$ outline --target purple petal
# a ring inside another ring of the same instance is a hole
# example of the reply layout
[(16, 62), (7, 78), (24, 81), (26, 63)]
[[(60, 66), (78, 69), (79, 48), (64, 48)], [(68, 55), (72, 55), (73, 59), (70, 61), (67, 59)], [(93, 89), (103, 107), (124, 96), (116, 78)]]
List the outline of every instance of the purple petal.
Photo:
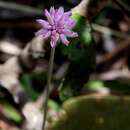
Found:
[(48, 21), (52, 26), (54, 23), (53, 19), (51, 15), (48, 11), (49, 10), (45, 10), (45, 16), (47, 17)]
[(64, 13), (64, 8), (62, 7), (60, 7), (55, 14), (55, 16), (56, 20), (55, 18), (56, 21), (60, 20), (61, 16), (62, 17)]
[(55, 11), (54, 7), (51, 7), (50, 9), (50, 13), (52, 17), (53, 18), (54, 18), (55, 12)]
[(61, 34), (60, 37), (61, 41), (67, 46), (68, 46), (69, 42), (66, 37), (65, 35)]
[(51, 34), (51, 31), (49, 31), (44, 35), (43, 36), (44, 38), (48, 38)]
[(64, 17), (68, 17), (67, 18), (71, 16), (72, 15), (71, 11), (66, 12), (64, 13)]
[(54, 7), (51, 7), (50, 10), (50, 14), (53, 14), (55, 11)]
[(64, 13), (64, 9), (65, 8), (61, 7), (57, 10), (57, 14), (60, 15), (62, 15)]
[(57, 33), (51, 37), (51, 43), (50, 41), (51, 47), (55, 47), (57, 42), (59, 39), (59, 34)]
[(35, 33), (36, 36), (43, 35), (45, 35), (47, 32), (47, 30), (43, 29), (41, 29)]
[(69, 37), (78, 37), (78, 34), (75, 32), (73, 32), (68, 29), (64, 29), (63, 32), (63, 34)]
[(64, 22), (68, 21), (69, 17), (71, 16), (71, 12), (70, 11), (68, 12), (63, 13), (62, 17), (60, 18), (60, 22), (62, 23), (66, 23)]
[(65, 27), (69, 28), (67, 29), (72, 29), (76, 24), (76, 22), (74, 20), (70, 19), (68, 19), (65, 24)]
[(44, 38), (48, 38), (51, 34), (51, 31), (45, 30), (46, 29), (42, 29), (38, 31), (34, 34), (37, 36), (41, 36), (40, 35), (44, 37)]
[(54, 30), (50, 33), (55, 37), (57, 33), (56, 30)]
[(49, 23), (44, 20), (40, 19), (37, 19), (39, 20), (35, 20), (40, 24), (46, 29), (50, 29), (51, 27), (49, 24)]
[(65, 15), (65, 12), (62, 16), (61, 18), (60, 16), (59, 23), (59, 24), (63, 24), (62, 25), (66, 23), (70, 18), (69, 19), (70, 15), (69, 17), (70, 13), (71, 12), (67, 12)]

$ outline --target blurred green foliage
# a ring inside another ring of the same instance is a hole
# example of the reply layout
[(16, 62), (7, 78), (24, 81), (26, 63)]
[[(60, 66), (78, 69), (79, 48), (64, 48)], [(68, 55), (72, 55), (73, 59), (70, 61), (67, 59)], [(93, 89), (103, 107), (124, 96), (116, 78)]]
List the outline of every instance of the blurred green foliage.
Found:
[(72, 16), (77, 22), (76, 27), (75, 25), (74, 31), (78, 32), (79, 37), (76, 39), (70, 39), (70, 43), (69, 46), (65, 47), (66, 46), (61, 45), (61, 50), (64, 56), (67, 56), (70, 62), (69, 70), (68, 71), (64, 81), (63, 85), (60, 90), (60, 98), (61, 100), (65, 100), (68, 98), (79, 94), (80, 91), (83, 86), (87, 81), (91, 72), (93, 72), (95, 68), (95, 54), (94, 41), (91, 30), (91, 26), (87, 21), (86, 23), (86, 18), (81, 16), (77, 14), (76, 14)]
[(53, 100), (49, 100), (48, 103), (48, 107), (49, 107), (55, 111), (58, 112), (59, 111), (61, 107), (58, 103)]
[[(28, 74), (23, 74), (20, 78), (21, 83), (25, 91), (29, 97), (33, 100), (37, 99), (37, 97), (38, 97), (40, 93), (39, 93), (33, 89), (32, 76), (34, 75)], [(38, 74), (36, 77), (38, 78)], [(37, 85), (37, 87), (38, 87), (38, 86)]]
[(99, 89), (99, 91), (105, 88), (107, 88), (110, 92), (120, 94), (130, 94), (130, 84), (128, 83), (124, 83), (117, 81), (112, 80), (114, 81), (107, 81), (95, 80), (91, 80), (89, 81), (85, 84), (84, 89), (92, 91), (98, 91)]
[(82, 97), (73, 98), (68, 100), (64, 103), (63, 108), (65, 112), (60, 117), (57, 122), (53, 122), (52, 127), (48, 130), (129, 130), (130, 128), (129, 122), (130, 120), (130, 97), (126, 97), (110, 96), (103, 97), (85, 96), (80, 96)]
[(21, 124), (22, 120), (23, 120), (21, 115), (20, 112), (16, 111), (18, 110), (10, 104), (4, 101), (1, 102), (1, 103), (3, 107), (3, 112), (5, 116), (9, 119), (13, 121), (17, 124)]

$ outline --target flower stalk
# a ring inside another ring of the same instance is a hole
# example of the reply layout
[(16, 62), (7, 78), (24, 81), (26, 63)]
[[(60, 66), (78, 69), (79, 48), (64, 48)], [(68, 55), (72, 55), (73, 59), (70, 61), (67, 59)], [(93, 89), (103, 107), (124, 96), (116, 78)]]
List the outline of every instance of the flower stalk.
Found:
[(44, 108), (44, 114), (43, 121), (42, 130), (45, 130), (45, 126), (47, 114), (47, 108), (49, 96), (51, 85), (52, 74), (53, 68), (54, 57), (55, 51), (55, 47), (56, 47), (58, 42), (60, 41), (61, 42), (65, 45), (68, 46), (69, 44), (69, 42), (67, 38), (68, 37), (74, 38), (79, 36), (78, 35), (77, 32), (73, 32), (72, 29), (76, 24), (76, 22), (72, 19), (72, 15), (71, 11), (65, 12), (63, 7), (56, 9), (53, 7), (51, 7), (50, 10), (45, 9), (45, 15), (47, 19), (48, 20), (39, 19), (35, 20), (43, 27), (34, 34), (37, 36), (41, 36), (45, 39), (49, 38), (50, 36), (51, 53), (49, 65), (48, 76), (47, 83), (46, 94)]
[(51, 52), (49, 64), (48, 74), (47, 81), (46, 95), (46, 97), (44, 107), (44, 114), (43, 121), (42, 130), (45, 130), (45, 126), (47, 115), (47, 110), (49, 97), (50, 93), (51, 83), (53, 68), (54, 60), (55, 51), (55, 47), (53, 48), (51, 48)]

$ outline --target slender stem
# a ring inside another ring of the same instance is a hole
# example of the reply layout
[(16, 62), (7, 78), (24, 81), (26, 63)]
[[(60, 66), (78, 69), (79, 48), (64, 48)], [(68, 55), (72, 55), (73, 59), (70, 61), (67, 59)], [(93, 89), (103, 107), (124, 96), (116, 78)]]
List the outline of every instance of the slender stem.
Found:
[(51, 48), (51, 53), (49, 65), (48, 75), (47, 84), (46, 93), (46, 97), (44, 107), (44, 114), (43, 121), (42, 130), (45, 130), (45, 126), (47, 114), (47, 108), (49, 96), (51, 84), (52, 74), (53, 68), (54, 56), (55, 52), (55, 48)]

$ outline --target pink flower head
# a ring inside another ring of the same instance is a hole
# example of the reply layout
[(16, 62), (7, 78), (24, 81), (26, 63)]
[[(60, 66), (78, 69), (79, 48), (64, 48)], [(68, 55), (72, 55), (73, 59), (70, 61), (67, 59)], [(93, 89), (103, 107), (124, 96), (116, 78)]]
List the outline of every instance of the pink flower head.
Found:
[(52, 7), (51, 6), (50, 11), (49, 11), (45, 9), (45, 16), (47, 17), (47, 21), (40, 19), (37, 20), (38, 23), (42, 25), (42, 29), (40, 29), (37, 33), (36, 31), (36, 36), (42, 35), (45, 39), (46, 38), (50, 37), (51, 38), (50, 45), (51, 43), (51, 47), (55, 47), (57, 42), (59, 41), (57, 40), (61, 40), (66, 46), (70, 43), (69, 42), (66, 37), (66, 36), (71, 37), (73, 38), (78, 36), (79, 35), (75, 32), (71, 31), (71, 29), (75, 26), (75, 22), (71, 17), (72, 13), (70, 11), (68, 12), (64, 12), (64, 8), (62, 7), (61, 7), (58, 9), (54, 9), (54, 7)]

